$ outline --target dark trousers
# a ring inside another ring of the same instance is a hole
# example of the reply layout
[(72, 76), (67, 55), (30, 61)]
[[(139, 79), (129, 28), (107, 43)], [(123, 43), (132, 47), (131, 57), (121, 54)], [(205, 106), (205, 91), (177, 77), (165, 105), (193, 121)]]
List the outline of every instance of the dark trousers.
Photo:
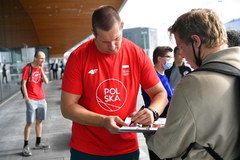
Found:
[(93, 155), (81, 152), (72, 148), (71, 147), (70, 153), (71, 151), (71, 156), (70, 160), (139, 160), (139, 154), (140, 154), (139, 150), (138, 150), (134, 152), (122, 155), (110, 156), (103, 156)]
[(57, 70), (53, 70), (53, 79), (58, 79), (58, 74), (57, 76), (58, 71)]

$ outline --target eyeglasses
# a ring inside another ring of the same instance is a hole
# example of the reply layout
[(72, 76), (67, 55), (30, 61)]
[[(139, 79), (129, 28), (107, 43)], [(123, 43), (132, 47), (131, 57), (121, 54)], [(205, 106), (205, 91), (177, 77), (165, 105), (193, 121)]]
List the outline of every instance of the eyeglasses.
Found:
[(168, 58), (169, 59), (174, 57), (171, 56), (160, 56), (163, 57)]

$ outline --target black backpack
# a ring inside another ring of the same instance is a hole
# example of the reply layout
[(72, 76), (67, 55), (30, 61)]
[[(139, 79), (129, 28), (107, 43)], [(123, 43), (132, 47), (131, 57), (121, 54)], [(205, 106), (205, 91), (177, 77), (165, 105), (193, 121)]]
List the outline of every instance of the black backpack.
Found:
[[(200, 71), (208, 71), (220, 73), (225, 74), (231, 76), (235, 76), (239, 78), (240, 81), (240, 70), (237, 68), (229, 64), (222, 62), (210, 62), (203, 65), (199, 68), (193, 71), (193, 72)], [(223, 158), (210, 147), (202, 147), (205, 148), (208, 153), (216, 160), (223, 160)], [(184, 159), (186, 158), (188, 154), (192, 147), (193, 147), (194, 143), (191, 143), (184, 154), (181, 158)]]
[[(26, 64), (29, 66), (28, 77), (27, 82), (29, 82), (30, 81), (30, 77), (32, 73), (32, 68), (31, 63)], [(21, 84), (20, 88), (23, 99), (24, 97), (24, 95), (22, 87), (22, 81), (21, 79)]]

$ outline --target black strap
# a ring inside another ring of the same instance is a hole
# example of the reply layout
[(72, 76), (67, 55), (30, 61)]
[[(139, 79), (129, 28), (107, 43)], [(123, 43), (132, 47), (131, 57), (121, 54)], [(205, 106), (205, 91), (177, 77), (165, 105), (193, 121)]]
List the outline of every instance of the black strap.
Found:
[(210, 147), (204, 147), (211, 156), (216, 160), (223, 160), (223, 158), (218, 155), (220, 154), (218, 154)]
[(31, 77), (32, 69), (31, 63), (26, 64), (29, 66), (29, 69), (27, 82), (29, 82)]
[[(31, 78), (32, 70), (32, 68), (31, 63), (26, 64), (29, 66), (28, 77), (27, 81), (25, 82), (29, 82)], [(22, 85), (23, 81), (21, 79), (21, 84), (20, 88), (22, 95), (23, 99), (24, 97), (24, 93), (23, 92)]]
[(194, 144), (195, 143), (191, 143), (188, 147), (185, 152), (181, 157), (182, 160), (185, 159), (192, 148)]
[[(216, 160), (223, 160), (223, 158), (218, 155), (211, 147), (202, 147)], [(188, 148), (187, 148), (185, 152), (181, 157), (182, 160), (186, 158), (192, 148), (193, 148), (194, 144), (195, 143), (191, 143)]]
[(240, 70), (234, 66), (231, 65), (223, 62), (211, 62), (207, 63), (203, 65), (199, 68), (193, 71), (193, 72), (198, 71), (209, 71), (216, 72), (232, 76), (235, 76), (240, 77)]

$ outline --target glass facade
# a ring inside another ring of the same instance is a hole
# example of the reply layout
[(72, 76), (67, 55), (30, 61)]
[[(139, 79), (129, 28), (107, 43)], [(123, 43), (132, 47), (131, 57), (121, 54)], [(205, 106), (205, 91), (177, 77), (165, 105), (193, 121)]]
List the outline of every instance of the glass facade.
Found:
[(153, 50), (157, 47), (158, 42), (157, 33), (157, 29), (153, 28), (146, 28), (136, 27), (138, 28), (134, 28), (124, 29), (123, 32), (123, 37), (124, 37), (130, 40), (142, 48), (143, 48), (150, 58), (152, 58), (152, 54)]
[(230, 21), (229, 22), (224, 24), (226, 28), (226, 30), (235, 30), (240, 31), (240, 18), (236, 19), (234, 19)]

